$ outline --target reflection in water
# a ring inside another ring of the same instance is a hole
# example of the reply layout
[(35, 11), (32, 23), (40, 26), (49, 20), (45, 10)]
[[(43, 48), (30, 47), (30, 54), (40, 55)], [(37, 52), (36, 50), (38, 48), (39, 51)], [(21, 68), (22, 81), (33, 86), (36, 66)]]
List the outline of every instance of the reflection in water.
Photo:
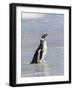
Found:
[(21, 77), (29, 77), (42, 76), (50, 76), (63, 75), (64, 74), (63, 67), (65, 65), (61, 64), (56, 65), (58, 64), (54, 65), (56, 64), (53, 65), (43, 64), (22, 64), (21, 67)]

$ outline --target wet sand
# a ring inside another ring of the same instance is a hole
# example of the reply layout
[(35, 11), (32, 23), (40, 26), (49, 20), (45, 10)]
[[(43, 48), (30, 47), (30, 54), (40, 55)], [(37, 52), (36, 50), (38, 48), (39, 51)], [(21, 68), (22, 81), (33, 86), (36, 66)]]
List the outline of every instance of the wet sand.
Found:
[(34, 77), (38, 76), (36, 77), (41, 76), (52, 76), (63, 75), (64, 74), (63, 67), (64, 66), (63, 63), (59, 64), (52, 64), (50, 65), (46, 64), (42, 63), (44, 64), (23, 64), (21, 65), (21, 69), (22, 73), (21, 71), (21, 77)]

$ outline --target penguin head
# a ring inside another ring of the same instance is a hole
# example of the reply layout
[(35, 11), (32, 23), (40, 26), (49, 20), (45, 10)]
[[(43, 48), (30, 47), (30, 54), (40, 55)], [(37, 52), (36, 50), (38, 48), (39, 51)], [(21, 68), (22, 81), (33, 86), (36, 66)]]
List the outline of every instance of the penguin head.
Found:
[(42, 34), (41, 37), (41, 39), (45, 39), (48, 34)]

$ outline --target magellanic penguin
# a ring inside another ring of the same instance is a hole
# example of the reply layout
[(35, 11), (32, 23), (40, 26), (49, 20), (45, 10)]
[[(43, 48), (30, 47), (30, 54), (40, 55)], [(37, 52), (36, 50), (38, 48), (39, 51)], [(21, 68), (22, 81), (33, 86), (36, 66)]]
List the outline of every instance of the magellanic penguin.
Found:
[(42, 63), (43, 62), (46, 55), (47, 49), (46, 39), (45, 39), (48, 34), (42, 34), (40, 38), (40, 44), (38, 48), (35, 52), (33, 58), (31, 62), (31, 64), (35, 64)]

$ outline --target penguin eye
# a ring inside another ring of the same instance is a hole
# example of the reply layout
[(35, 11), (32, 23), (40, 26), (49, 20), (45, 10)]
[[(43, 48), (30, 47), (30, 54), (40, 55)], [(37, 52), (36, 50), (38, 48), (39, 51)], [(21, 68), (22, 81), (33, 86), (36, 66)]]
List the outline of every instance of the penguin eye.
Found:
[(45, 38), (45, 35), (42, 35), (41, 38)]
[(44, 38), (44, 36), (41, 36), (41, 38)]

